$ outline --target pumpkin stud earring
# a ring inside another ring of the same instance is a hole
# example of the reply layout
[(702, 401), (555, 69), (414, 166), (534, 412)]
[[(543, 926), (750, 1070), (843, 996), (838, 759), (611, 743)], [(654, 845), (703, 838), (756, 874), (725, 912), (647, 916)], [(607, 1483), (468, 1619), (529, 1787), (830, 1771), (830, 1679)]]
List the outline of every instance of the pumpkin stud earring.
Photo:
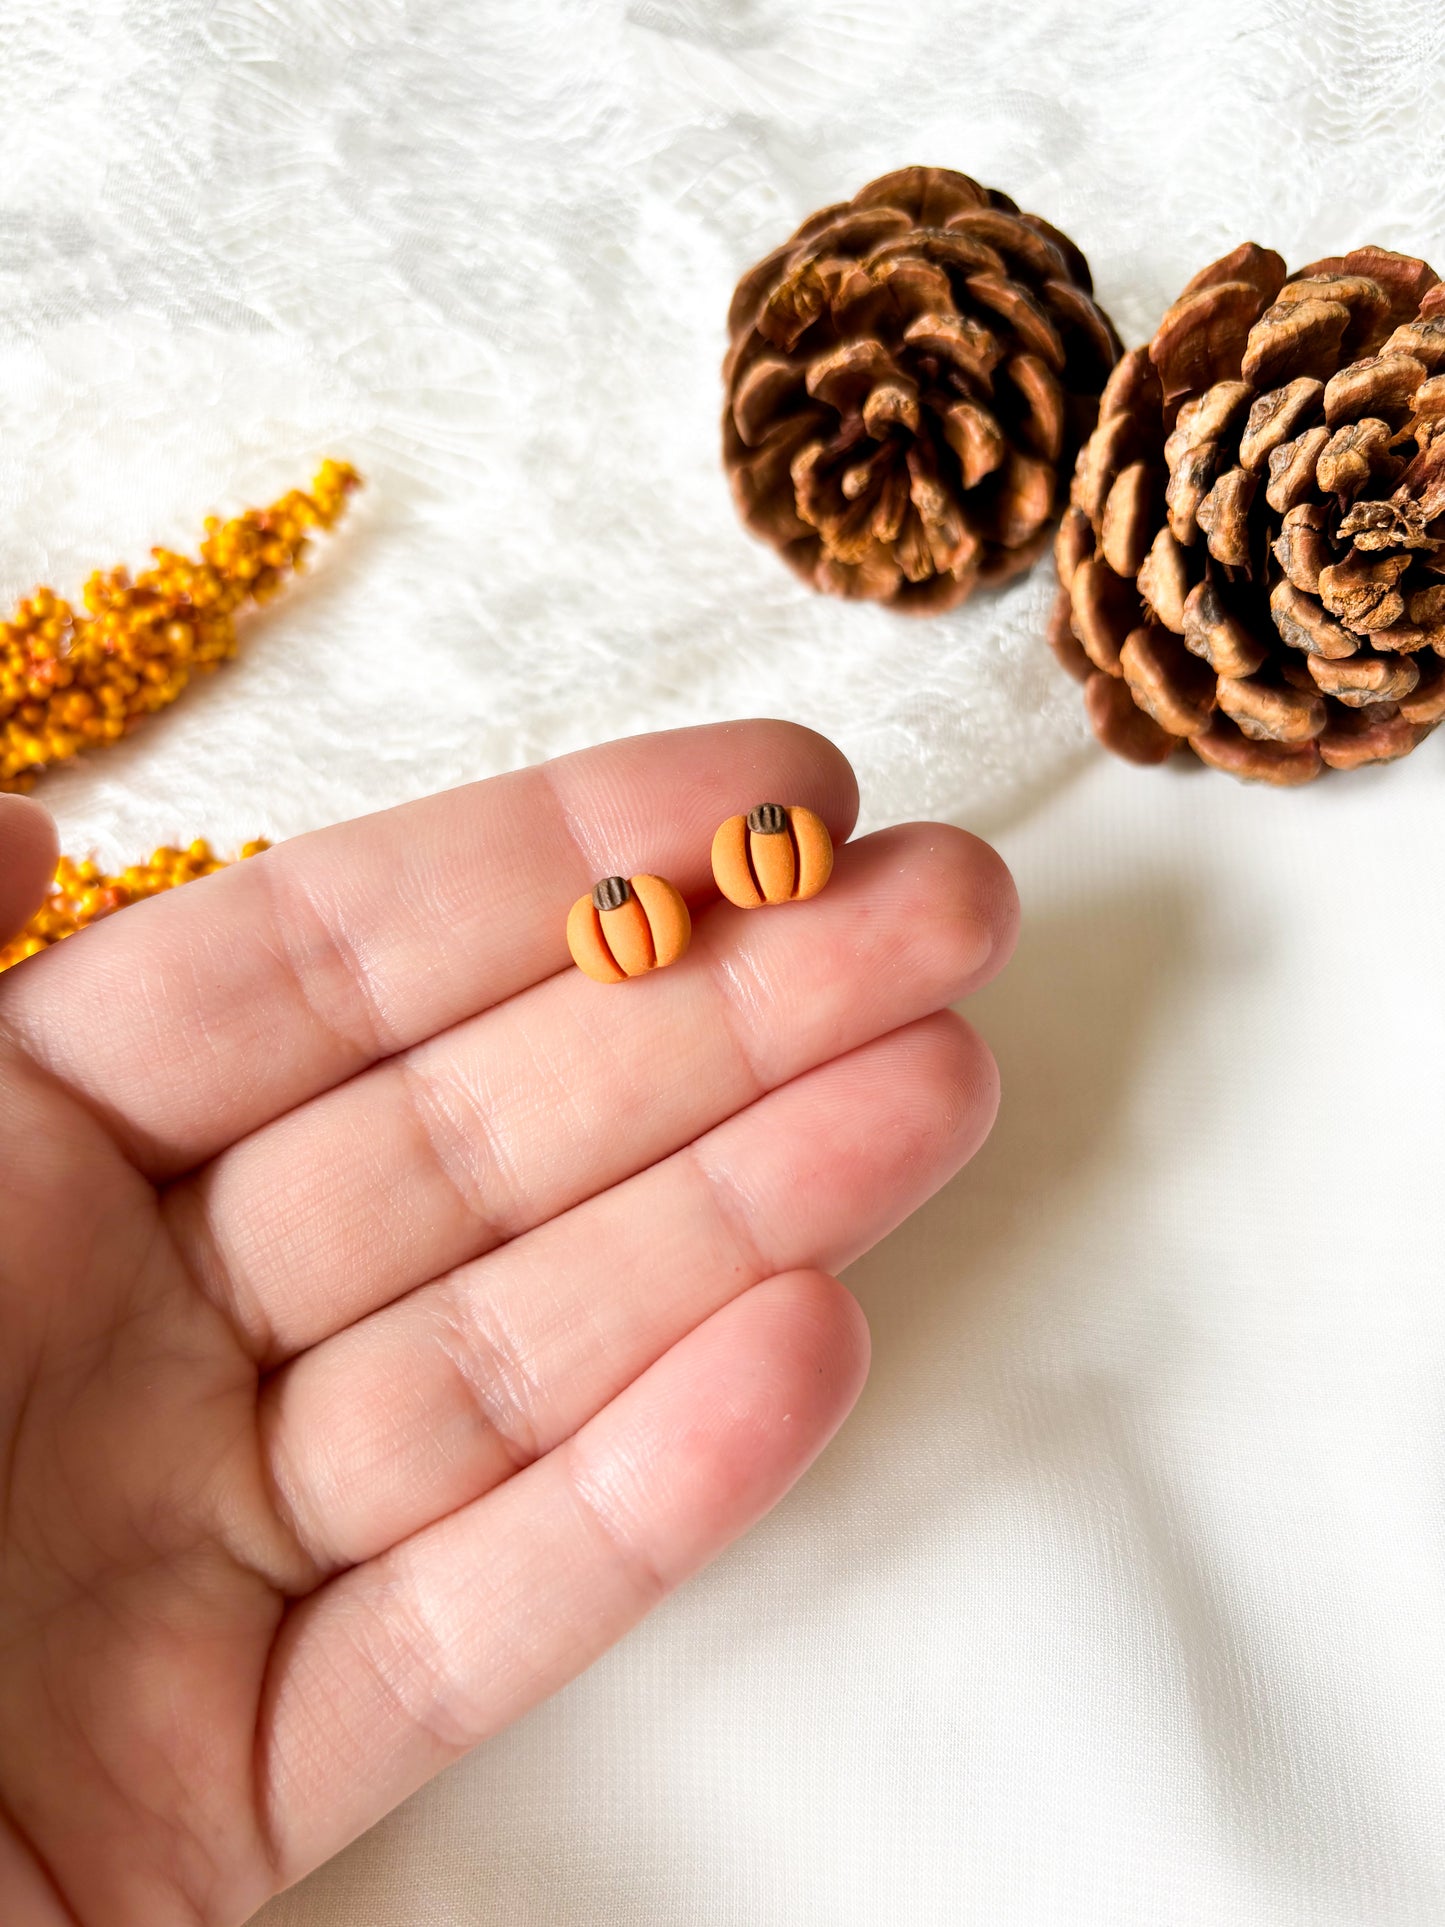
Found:
[(674, 886), (661, 877), (640, 874), (629, 879), (617, 875), (603, 879), (573, 904), (567, 920), (567, 940), (573, 960), (585, 974), (599, 982), (616, 983), (673, 963), (684, 954), (690, 941), (691, 925), (687, 905)]
[(731, 817), (718, 828), (712, 846), (712, 869), (719, 890), (732, 904), (745, 908), (813, 898), (827, 884), (833, 868), (833, 846), (827, 827), (818, 815), (805, 807), (762, 803), (746, 814)]

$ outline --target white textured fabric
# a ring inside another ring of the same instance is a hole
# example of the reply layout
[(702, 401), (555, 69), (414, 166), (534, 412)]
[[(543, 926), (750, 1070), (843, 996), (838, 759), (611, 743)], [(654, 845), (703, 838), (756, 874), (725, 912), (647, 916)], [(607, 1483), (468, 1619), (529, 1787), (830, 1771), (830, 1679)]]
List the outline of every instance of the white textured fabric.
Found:
[(304, 480), (323, 452), (354, 458), (371, 484), (310, 582), (249, 628), (242, 658), (119, 749), (44, 785), (70, 847), (125, 861), (163, 840), (281, 835), (623, 731), (743, 713), (791, 714), (835, 735), (860, 768), (867, 821), (944, 812), (996, 836), (1020, 875), (1028, 923), (1018, 962), (976, 1011), (1005, 1071), (1003, 1119), (975, 1167), (852, 1274), (876, 1331), (873, 1383), (837, 1446), (766, 1524), (571, 1690), (440, 1781), (260, 1918), (274, 1927), (1217, 1927), (1412, 1927), (1445, 1919), (1445, 1296), (1441, 1290), (1445, 782), (1438, 740), (1403, 765), (1277, 797), (1199, 771), (1135, 772), (1101, 758), (1040, 638), (1051, 571), (929, 623), (813, 598), (736, 528), (716, 458), (722, 319), (734, 277), (813, 207), (914, 159), (962, 166), (1074, 234), (1127, 341), (1139, 340), (1189, 272), (1246, 236), (1301, 260), (1367, 239), (1445, 257), (1445, 20), (1437, 0), (1107, 0), (611, 0), (416, 0), (0, 0), (0, 597), (193, 536), (200, 518)]

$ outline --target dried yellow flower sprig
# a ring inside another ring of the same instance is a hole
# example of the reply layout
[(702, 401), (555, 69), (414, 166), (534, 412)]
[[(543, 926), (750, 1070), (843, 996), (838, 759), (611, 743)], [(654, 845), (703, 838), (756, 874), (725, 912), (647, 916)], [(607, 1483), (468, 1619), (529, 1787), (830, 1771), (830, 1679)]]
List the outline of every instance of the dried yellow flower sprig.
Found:
[(209, 670), (236, 653), (235, 613), (246, 603), (266, 601), (303, 562), (312, 530), (332, 528), (361, 478), (349, 464), (328, 459), (307, 492), (293, 490), (267, 508), (249, 511), (229, 521), (208, 518), (199, 561), (157, 547), (153, 566), (132, 579), (125, 568), (93, 574), (85, 586), (83, 614), (44, 586), (20, 604), (13, 621), (0, 624), (0, 791), (26, 789), (39, 771), (91, 748), (114, 742), (145, 716), (175, 701), (195, 672)]
[[(154, 851), (147, 862), (130, 866), (115, 876), (104, 875), (93, 861), (78, 861), (62, 856), (46, 902), (13, 941), (0, 947), (0, 972), (115, 911), (228, 866), (226, 860), (215, 857), (206, 841), (196, 840), (183, 850), (164, 846)], [(267, 841), (258, 840), (242, 845), (238, 861), (268, 849)]]

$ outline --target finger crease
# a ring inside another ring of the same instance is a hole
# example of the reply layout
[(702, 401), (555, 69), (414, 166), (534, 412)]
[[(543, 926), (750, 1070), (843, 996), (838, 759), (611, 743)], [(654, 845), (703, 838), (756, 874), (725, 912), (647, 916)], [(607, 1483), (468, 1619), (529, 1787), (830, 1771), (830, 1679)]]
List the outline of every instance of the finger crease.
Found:
[(710, 1165), (705, 1158), (701, 1139), (686, 1148), (696, 1169), (706, 1185), (714, 1212), (732, 1243), (745, 1269), (751, 1272), (754, 1282), (773, 1276), (778, 1269), (777, 1264), (763, 1249), (754, 1228), (751, 1202), (735, 1177), (720, 1165)]
[(288, 1598), (304, 1598), (345, 1565), (326, 1543), (322, 1531), (314, 1530), (303, 1516), (292, 1489), (295, 1473), (278, 1454), (274, 1426), (274, 1406), (258, 1401), (258, 1476), (271, 1513), (291, 1560), (290, 1570), (282, 1574), (272, 1571), (262, 1575)]
[(554, 763), (543, 763), (535, 766), (535, 773), (554, 807), (565, 837), (576, 852), (586, 876), (596, 879), (615, 866), (615, 859), (601, 855), (584, 833), (582, 822), (568, 804), (556, 780)]
[(412, 1585), (391, 1584), (369, 1616), (362, 1657), (374, 1685), (408, 1723), (449, 1752), (462, 1752), (477, 1742), (476, 1715), (468, 1717), (456, 1672), (448, 1660), (446, 1645), (424, 1611)]
[(724, 957), (710, 947), (705, 938), (698, 946), (709, 974), (716, 1001), (717, 1016), (738, 1058), (748, 1073), (753, 1088), (748, 1102), (754, 1102), (773, 1088), (773, 1081), (765, 1072), (754, 1054), (752, 1039), (754, 1031), (761, 1033), (767, 1028), (759, 1022), (754, 979), (750, 990), (749, 981), (738, 968), (735, 960)]
[(161, 1216), (183, 1266), (199, 1294), (223, 1316), (245, 1354), (257, 1365), (276, 1360), (280, 1349), (276, 1327), (266, 1308), (264, 1298), (232, 1265), (213, 1219), (207, 1192), (192, 1178), (184, 1178), (159, 1191)]
[[(334, 1043), (343, 1048), (347, 1057), (366, 1062), (391, 1055), (401, 1043), (386, 1018), (369, 970), (353, 944), (304, 888), (296, 886), (283, 893), (279, 875), (263, 863), (255, 866), (266, 891), (271, 914), (272, 953), (286, 971), (310, 1020)], [(346, 988), (348, 1008), (359, 1021), (350, 1029), (335, 1013), (335, 991), (337, 980)], [(299, 946), (290, 933), (298, 922), (321, 940), (315, 951)]]
[[(472, 1105), (464, 1119), (447, 1100), (443, 1085), (404, 1056), (394, 1059), (407, 1108), (434, 1169), (467, 1220), (474, 1226), (481, 1250), (503, 1243), (510, 1234), (506, 1226), (515, 1222), (515, 1208), (498, 1212), (489, 1199), (489, 1192), (500, 1187), (510, 1203), (517, 1195), (510, 1162), (504, 1155), (500, 1139), (484, 1106)], [(501, 1183), (489, 1185), (488, 1177)]]
[(604, 1543), (633, 1593), (650, 1609), (673, 1589), (657, 1567), (627, 1535), (603, 1498), (593, 1490), (581, 1465), (579, 1452), (574, 1441), (564, 1452), (556, 1454), (579, 1515), (591, 1523), (595, 1536)]
[(436, 1343), (488, 1433), (495, 1437), (516, 1472), (540, 1457), (539, 1430), (536, 1415), (544, 1408), (542, 1388), (523, 1363), (521, 1349), (491, 1324), (479, 1311), (452, 1299), (444, 1287), (436, 1299)]

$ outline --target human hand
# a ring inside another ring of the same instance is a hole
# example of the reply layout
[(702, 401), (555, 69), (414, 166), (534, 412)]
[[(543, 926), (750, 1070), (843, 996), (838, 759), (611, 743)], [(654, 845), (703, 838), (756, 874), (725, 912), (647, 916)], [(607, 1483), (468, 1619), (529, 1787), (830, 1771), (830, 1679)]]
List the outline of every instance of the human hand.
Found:
[[(852, 772), (830, 744), (792, 725), (749, 722), (629, 740), (320, 832), (125, 912), (0, 975), (0, 1913), (6, 1927), (210, 1927), (237, 1922), (342, 1846), (438, 1770), (563, 1684), (775, 1502), (826, 1443), (862, 1387), (868, 1339), (857, 1305), (832, 1276), (947, 1180), (987, 1134), (997, 1098), (993, 1060), (948, 1004), (1000, 968), (1014, 941), (1016, 896), (999, 858), (962, 831), (925, 823), (842, 846), (829, 890), (807, 904), (745, 913), (712, 899), (678, 965), (612, 989), (568, 967), (563, 924), (571, 901), (603, 874), (658, 870), (701, 903), (716, 823), (764, 797), (810, 804), (842, 840), (856, 811)], [(53, 831), (34, 804), (0, 796), (0, 935), (34, 908), (54, 861)]]

